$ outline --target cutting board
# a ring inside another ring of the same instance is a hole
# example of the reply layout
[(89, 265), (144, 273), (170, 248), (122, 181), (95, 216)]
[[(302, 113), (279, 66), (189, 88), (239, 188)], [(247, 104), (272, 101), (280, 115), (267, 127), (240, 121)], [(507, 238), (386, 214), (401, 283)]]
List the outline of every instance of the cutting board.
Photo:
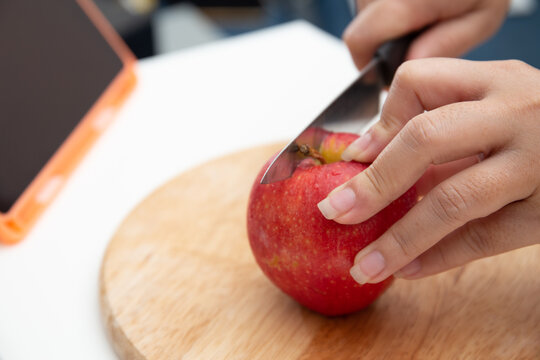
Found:
[(246, 208), (249, 191), (256, 173), (268, 158), (280, 148), (281, 144), (250, 149), (212, 161), (180, 175), (157, 190), (136, 207), (120, 226), (110, 243), (102, 263), (100, 296), (104, 323), (116, 353), (123, 359), (406, 359), (414, 358), (423, 359), (540, 359), (540, 246), (530, 247), (479, 261), (439, 275), (416, 281), (396, 280), (391, 288), (370, 307), (353, 315), (334, 318), (326, 318), (303, 308), (278, 290), (262, 275), (251, 254), (246, 233)]

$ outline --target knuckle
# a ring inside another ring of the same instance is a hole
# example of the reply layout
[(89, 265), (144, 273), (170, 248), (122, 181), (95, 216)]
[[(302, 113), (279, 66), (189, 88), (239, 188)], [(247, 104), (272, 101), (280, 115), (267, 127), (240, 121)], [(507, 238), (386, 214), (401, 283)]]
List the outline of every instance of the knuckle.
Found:
[(362, 27), (362, 24), (358, 24), (357, 22), (353, 22), (352, 24), (347, 27), (342, 35), (342, 38), (345, 44), (349, 49), (353, 56), (357, 56), (366, 53), (365, 46), (366, 41)]
[(530, 86), (536, 86), (538, 79), (538, 70), (526, 63), (520, 60), (512, 59), (513, 60), (493, 61), (489, 65), (492, 71), (497, 73), (498, 76), (491, 79), (492, 85), (501, 90), (498, 99), (510, 109), (515, 108), (515, 104), (520, 104), (520, 100), (521, 96), (508, 96), (508, 91), (503, 91), (508, 89), (508, 84), (519, 84), (520, 88), (527, 88)]
[[(487, 204), (492, 202), (495, 198), (499, 197), (502, 190), (502, 186), (507, 183), (507, 178), (505, 180), (504, 169), (499, 169), (497, 174), (482, 172), (474, 172), (469, 175), (466, 180), (461, 180), (457, 186), (461, 189), (461, 193), (468, 199), (468, 205), (472, 205), (473, 202)], [(480, 211), (483, 209), (475, 209), (475, 213), (477, 211), (479, 212), (475, 215), (482, 216), (488, 215), (490, 213), (483, 213), (489, 208), (485, 207), (484, 211)]]
[(449, 225), (454, 225), (457, 223), (462, 223), (466, 217), (467, 211), (470, 208), (468, 199), (463, 190), (451, 184), (441, 184), (437, 190), (434, 193), (432, 200), (433, 209), (434, 213), (440, 220)]
[(435, 123), (429, 113), (426, 113), (419, 115), (409, 121), (400, 133), (400, 140), (410, 149), (415, 152), (425, 153), (422, 149), (428, 148), (432, 145), (433, 139), (435, 139), (437, 131)]
[(524, 102), (522, 108), (517, 111), (521, 118), (526, 118), (530, 117), (531, 114), (537, 114), (540, 109), (540, 94), (536, 92), (532, 92), (529, 97), (528, 97), (523, 100)]
[(349, 51), (355, 64), (359, 69), (369, 62), (370, 55), (370, 50), (364, 46), (366, 40), (363, 36), (363, 31), (355, 26), (349, 26), (343, 34), (342, 36), (343, 40)]
[(346, 45), (350, 48), (354, 48), (358, 42), (358, 38), (357, 31), (353, 28), (352, 27), (348, 27), (345, 31), (342, 36), (342, 38)]
[(377, 165), (373, 164), (363, 172), (378, 196), (383, 197), (387, 196), (387, 191), (384, 190), (387, 189), (388, 185), (385, 181)]
[(415, 27), (418, 18), (417, 14), (420, 9), (415, 5), (413, 1), (391, 0), (385, 1), (380, 1), (381, 8), (381, 12), (385, 14), (392, 14), (395, 18), (400, 20), (403, 24), (403, 28), (411, 30)]
[(403, 124), (399, 117), (393, 114), (390, 114), (384, 111), (384, 106), (383, 108), (383, 112), (379, 121), (375, 126), (379, 126), (383, 129), (388, 133), (392, 133), (397, 132), (403, 127)]
[(455, 265), (449, 253), (445, 251), (445, 249), (441, 246), (436, 246), (432, 249), (435, 249), (439, 264), (444, 268), (450, 268), (454, 266)]
[(360, 9), (365, 9), (368, 5), (372, 4), (375, 0), (358, 0), (357, 2), (359, 10)]
[(416, 257), (420, 252), (413, 239), (405, 234), (402, 229), (399, 229), (396, 225), (389, 230), (390, 238), (394, 244), (394, 247), (398, 249), (402, 253), (404, 257), (408, 259), (412, 259)]
[(509, 80), (514, 82), (517, 77), (524, 83), (528, 82), (528, 79), (531, 79), (531, 75), (534, 71), (531, 74), (531, 70), (536, 70), (526, 63), (520, 60), (512, 59), (513, 60), (494, 61), (492, 64), (493, 70), (501, 74), (494, 81), (501, 86), (507, 86)]
[(475, 258), (485, 257), (486, 256), (494, 253), (495, 251), (491, 238), (485, 229), (475, 222), (471, 222), (464, 225), (462, 229), (462, 238), (467, 249), (471, 255)]
[(392, 83), (392, 87), (401, 88), (408, 88), (413, 83), (415, 75), (417, 61), (413, 60), (409, 60), (402, 63), (397, 69)]
[(513, 60), (508, 60), (510, 63), (512, 68), (516, 68), (520, 69), (529, 68), (530, 66), (522, 60), (512, 59)]
[(403, 62), (397, 69), (393, 81), (392, 86), (403, 87), (410, 87), (416, 83), (418, 79), (422, 77), (423, 71), (426, 67), (426, 65), (430, 63), (430, 59), (413, 59)]
[(528, 67), (528, 65), (524, 62), (520, 60), (515, 59), (511, 59), (511, 60), (498, 61), (497, 64), (501, 69), (510, 71), (514, 71), (518, 69), (523, 69)]

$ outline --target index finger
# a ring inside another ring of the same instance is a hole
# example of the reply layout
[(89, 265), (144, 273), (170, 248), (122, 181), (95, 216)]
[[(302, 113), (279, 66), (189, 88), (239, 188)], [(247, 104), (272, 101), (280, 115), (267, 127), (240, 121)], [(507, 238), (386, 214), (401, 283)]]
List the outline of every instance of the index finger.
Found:
[[(478, 101), (474, 100), (445, 105), (428, 112), (419, 114), (409, 121), (404, 120), (405, 126), (376, 159), (371, 166), (348, 182), (331, 192), (328, 197), (318, 205), (324, 216), (340, 223), (349, 224), (362, 222), (382, 209), (412, 186), (425, 172), (431, 164), (437, 165), (480, 153), (489, 153), (491, 149), (498, 147), (505, 143), (511, 135), (511, 129), (500, 129), (505, 123), (495, 126), (496, 120), (505, 116), (488, 100)], [(425, 93), (430, 94), (430, 81), (414, 81), (400, 90), (404, 95), (394, 93), (394, 97), (386, 100), (399, 102), (411, 94), (423, 94), (417, 87), (424, 88)], [(445, 72), (441, 72), (436, 79), (437, 83), (444, 82), (444, 75), (455, 83), (451, 65)], [(453, 96), (459, 92), (450, 90), (447, 85), (448, 91), (441, 95), (443, 100), (446, 93), (446, 101), (460, 101)], [(489, 72), (484, 69), (480, 71), (474, 66), (466, 67), (460, 72)], [(481, 83), (471, 80), (475, 88), (487, 87), (487, 82)], [(419, 97), (413, 107), (422, 108), (423, 98)], [(392, 109), (395, 104), (391, 103), (387, 106)], [(401, 107), (402, 113), (406, 113), (406, 108)]]
[(421, 29), (425, 29), (412, 43), (406, 58), (416, 57), (451, 56), (456, 56), (463, 53), (482, 40), (498, 26), (500, 20), (497, 14), (490, 12), (482, 11), (482, 8), (497, 8), (494, 6), (484, 7), (480, 1), (464, 1), (450, 2), (446, 0), (410, 0), (404, 1), (398, 0), (357, 1), (362, 10), (347, 28), (343, 35), (344, 40), (349, 49), (356, 66), (361, 70), (373, 56), (377, 48), (387, 41), (398, 38)]
[[(356, 66), (360, 69), (367, 64), (372, 57), (379, 46), (386, 41), (401, 37), (401, 36), (421, 28), (428, 23), (435, 20), (425, 16), (420, 16), (408, 2), (402, 1), (396, 1), (378, 0), (363, 6), (358, 16), (348, 26), (343, 35), (344, 42), (348, 47)], [(381, 21), (381, 19), (396, 19), (396, 21)]]
[[(376, 157), (382, 150), (407, 123), (411, 119), (427, 110), (432, 110), (448, 104), (464, 101), (478, 100), (483, 98), (488, 89), (487, 85), (491, 79), (491, 73), (484, 70), (491, 63), (445, 58), (433, 58), (407, 61), (398, 68), (382, 110), (380, 120), (369, 130), (346, 149), (342, 156), (344, 160), (355, 160), (361, 162), (373, 162)], [(460, 81), (455, 81), (458, 76)]]

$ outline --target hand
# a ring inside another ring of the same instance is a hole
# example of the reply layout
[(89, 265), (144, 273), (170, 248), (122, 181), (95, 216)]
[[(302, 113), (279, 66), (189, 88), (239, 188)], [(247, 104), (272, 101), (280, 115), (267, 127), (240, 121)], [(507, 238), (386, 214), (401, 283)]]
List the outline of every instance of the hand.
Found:
[(540, 242), (540, 71), (519, 61), (475, 62), (463, 60), (438, 58), (408, 61), (399, 68), (383, 108), (380, 121), (364, 135), (351, 144), (341, 157), (347, 160), (373, 162), (369, 168), (332, 192), (318, 205), (325, 216), (345, 225), (365, 221), (402, 194), (419, 180), (418, 189), (422, 198), (407, 214), (380, 237), (357, 254), (350, 274), (360, 283), (376, 283), (393, 274), (410, 279), (437, 273), (482, 257), (493, 255)]
[(461, 0), (457, 1), (443, 0), (358, 0), (359, 15), (354, 19), (344, 33), (343, 38), (350, 51), (356, 66), (360, 69), (368, 63), (378, 47), (386, 41), (397, 38), (417, 30), (428, 28), (418, 36), (409, 49), (406, 59), (412, 59), (428, 57), (456, 57), (463, 54), (492, 35), (499, 27), (504, 19), (509, 6), (509, 0)]

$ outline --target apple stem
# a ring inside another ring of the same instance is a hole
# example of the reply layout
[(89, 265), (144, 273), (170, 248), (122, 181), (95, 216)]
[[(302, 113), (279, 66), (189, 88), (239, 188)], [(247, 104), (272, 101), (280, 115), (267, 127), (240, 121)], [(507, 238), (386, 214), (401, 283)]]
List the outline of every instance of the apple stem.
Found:
[(307, 144), (302, 144), (301, 146), (300, 144), (298, 151), (302, 154), (307, 157), (311, 157), (319, 161), (320, 161), (321, 164), (325, 164), (326, 162), (322, 155), (314, 148), (310, 146)]

